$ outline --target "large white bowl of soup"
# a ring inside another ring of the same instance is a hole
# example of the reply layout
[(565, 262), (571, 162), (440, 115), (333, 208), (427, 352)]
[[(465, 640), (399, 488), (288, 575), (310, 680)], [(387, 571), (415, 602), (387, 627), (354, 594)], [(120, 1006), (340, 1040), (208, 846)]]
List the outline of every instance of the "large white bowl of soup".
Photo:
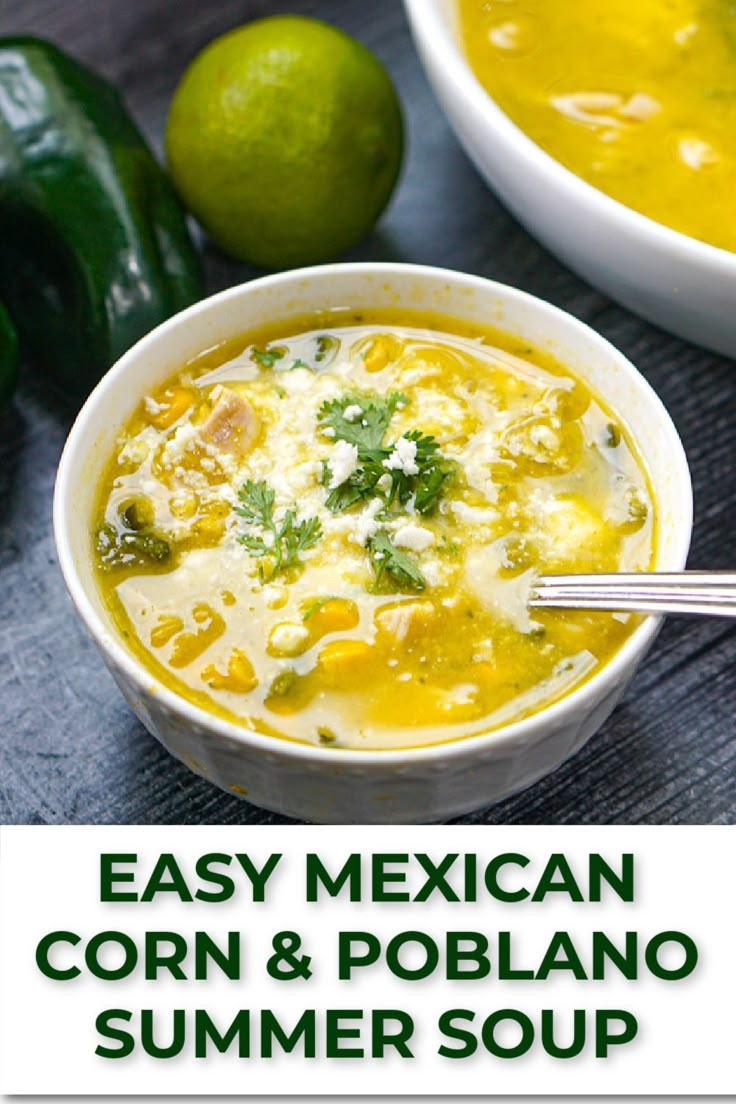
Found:
[(522, 223), (571, 268), (632, 310), (676, 334), (730, 356), (736, 355), (736, 232), (732, 200), (736, 178), (736, 20), (730, 5), (686, 0), (663, 4), (657, 0), (606, 0), (545, 2), (541, 0), (404, 0), (414, 39), (434, 92), (464, 148), (488, 182)]
[(657, 619), (598, 612), (536, 610), (530, 601), (536, 576), (549, 572), (681, 569), (685, 562), (692, 523), (688, 467), (675, 428), (651, 387), (625, 358), (584, 324), (521, 291), (464, 274), (400, 264), (345, 264), (269, 276), (215, 295), (160, 326), (124, 355), (93, 392), (71, 431), (59, 468), (54, 514), (60, 563), (74, 603), (131, 708), (151, 733), (190, 768), (234, 795), (290, 816), (320, 822), (413, 822), (445, 819), (495, 802), (547, 774), (582, 745), (610, 713), (657, 631)]

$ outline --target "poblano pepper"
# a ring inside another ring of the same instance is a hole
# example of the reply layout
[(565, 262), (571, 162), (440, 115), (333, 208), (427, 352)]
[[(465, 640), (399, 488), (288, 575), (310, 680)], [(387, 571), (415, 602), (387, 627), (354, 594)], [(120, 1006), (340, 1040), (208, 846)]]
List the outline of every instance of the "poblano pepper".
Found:
[(181, 209), (166, 175), (154, 159), (115, 89), (106, 81), (44, 40), (27, 37), (0, 39), (0, 295), (20, 335), (31, 351), (76, 392), (87, 390), (112, 363), (143, 334), (202, 295), (200, 265)]
[(0, 303), (0, 412), (11, 394), (16, 381), (17, 339), (16, 332), (7, 313)]

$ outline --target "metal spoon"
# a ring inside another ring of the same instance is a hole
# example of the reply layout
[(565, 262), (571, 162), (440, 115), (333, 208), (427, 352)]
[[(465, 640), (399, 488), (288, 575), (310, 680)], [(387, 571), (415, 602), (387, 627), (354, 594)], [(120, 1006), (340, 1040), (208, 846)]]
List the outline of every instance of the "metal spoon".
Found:
[(549, 575), (540, 577), (532, 586), (529, 605), (533, 607), (574, 608), (642, 612), (664, 614), (708, 615), (736, 618), (736, 573), (686, 571), (677, 573), (632, 573)]

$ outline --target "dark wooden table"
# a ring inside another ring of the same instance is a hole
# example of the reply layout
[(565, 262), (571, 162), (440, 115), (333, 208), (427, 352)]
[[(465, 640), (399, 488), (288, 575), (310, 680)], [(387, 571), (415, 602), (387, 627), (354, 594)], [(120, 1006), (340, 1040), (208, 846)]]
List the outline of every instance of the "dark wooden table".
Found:
[[(5, 0), (0, 11), (0, 34), (41, 33), (100, 70), (123, 90), (135, 116), (159, 153), (168, 102), (184, 66), (209, 39), (253, 17), (283, 10), (324, 17), (358, 37), (381, 57), (395, 79), (404, 104), (409, 138), (408, 158), (398, 194), (374, 235), (349, 256), (356, 259), (389, 259), (445, 265), (505, 281), (550, 300), (595, 327), (641, 368), (672, 412), (690, 458), (694, 480), (696, 511), (691, 567), (736, 568), (733, 543), (736, 506), (736, 365), (654, 329), (579, 281), (530, 238), (488, 191), (458, 146), (433, 99), (416, 59), (399, 0), (286, 0), (129, 0), (125, 3), (73, 0)], [(279, 819), (217, 790), (168, 756), (129, 712), (72, 609), (57, 566), (51, 530), (51, 506), (55, 469), (73, 413), (40, 373), (27, 364), (15, 403), (0, 429), (0, 823), (267, 823)], [(490, 823), (736, 823), (736, 623), (670, 620), (617, 712), (578, 756), (532, 789), (467, 820)], [(251, 277), (255, 273), (206, 248), (208, 282), (212, 291)]]

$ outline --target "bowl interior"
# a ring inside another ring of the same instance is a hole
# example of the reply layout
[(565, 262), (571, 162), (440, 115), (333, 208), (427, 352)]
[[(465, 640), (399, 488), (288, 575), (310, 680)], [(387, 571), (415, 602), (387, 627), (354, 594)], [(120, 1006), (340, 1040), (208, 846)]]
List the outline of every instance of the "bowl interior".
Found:
[[(660, 400), (636, 369), (600, 336), (567, 314), (518, 290), (467, 275), (407, 265), (364, 264), (327, 266), (269, 277), (228, 290), (198, 304), (159, 327), (130, 350), (103, 379), (84, 406), (72, 430), (60, 465), (55, 505), (55, 525), (61, 565), (74, 601), (91, 632), (104, 647), (120, 649), (111, 620), (102, 602), (94, 579), (90, 533), (100, 474), (111, 453), (118, 434), (144, 394), (175, 372), (185, 361), (224, 340), (247, 332), (251, 327), (325, 310), (406, 306), (414, 310), (434, 311), (472, 323), (487, 324), (522, 337), (532, 345), (552, 353), (591, 385), (629, 426), (651, 478), (658, 507), (656, 568), (673, 571), (684, 567), (691, 527), (691, 495), (688, 468), (679, 438)], [(154, 678), (139, 666), (140, 683), (149, 687)], [(651, 636), (651, 619), (647, 619), (629, 641), (645, 630)]]

